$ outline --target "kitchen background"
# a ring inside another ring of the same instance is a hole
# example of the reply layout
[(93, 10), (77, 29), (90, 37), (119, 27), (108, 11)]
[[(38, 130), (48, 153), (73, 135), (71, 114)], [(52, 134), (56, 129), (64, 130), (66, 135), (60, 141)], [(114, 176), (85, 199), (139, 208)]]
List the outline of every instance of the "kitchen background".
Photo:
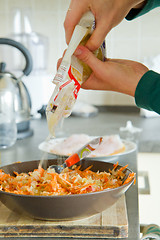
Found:
[[(46, 104), (55, 86), (51, 82), (55, 74), (57, 61), (62, 55), (63, 51), (66, 47), (64, 30), (63, 25), (65, 15), (69, 5), (70, 0), (27, 0), (0, 0), (0, 37), (8, 37), (16, 39), (17, 35), (22, 33), (33, 34), (32, 39), (37, 46), (36, 51), (32, 52), (34, 60), (34, 68), (31, 74), (23, 79), (31, 95), (32, 101), (32, 111), (34, 112), (42, 106), (42, 104)], [(153, 69), (158, 70), (160, 66), (160, 53), (159, 49), (160, 37), (160, 27), (159, 29), (160, 20), (159, 16), (160, 12), (160, 8), (157, 8), (144, 16), (132, 21), (123, 20), (123, 22), (109, 33), (106, 39), (107, 50), (106, 51), (107, 56), (111, 58), (124, 58), (143, 62)], [(134, 99), (123, 94), (99, 91), (91, 91), (81, 90), (79, 97), (79, 99), (91, 104), (100, 105), (112, 105), (135, 106)], [(8, 50), (0, 45), (0, 62), (6, 58), (8, 69), (9, 71), (16, 63), (15, 57), (13, 61), (13, 56), (8, 58)], [(18, 39), (22, 39), (24, 36)], [(17, 65), (19, 60), (17, 59)]]
[[(30, 48), (34, 51), (30, 53), (33, 55), (34, 65), (32, 73), (27, 77), (22, 77), (30, 93), (32, 101), (32, 113), (35, 114), (42, 105), (47, 103), (54, 88), (52, 80), (56, 72), (56, 67), (57, 61), (62, 55), (63, 51), (66, 47), (64, 30), (63, 25), (65, 15), (69, 5), (70, 0), (0, 0), (0, 37), (7, 37), (17, 39), (18, 35), (23, 42), (26, 40), (26, 36), (30, 36), (31, 41)], [(109, 58), (120, 58), (129, 59), (142, 62), (152, 69), (160, 72), (160, 8), (158, 8), (141, 17), (133, 21), (123, 20), (121, 24), (112, 30), (108, 35), (106, 39), (107, 50), (106, 53)], [(88, 103), (101, 106), (136, 106), (133, 98), (122, 94), (110, 92), (81, 90), (78, 100)], [(149, 223), (148, 216), (148, 207), (153, 201), (153, 196), (157, 202), (152, 208), (152, 213), (150, 213), (150, 221), (159, 224), (158, 213), (157, 209), (158, 203), (157, 192), (155, 188), (154, 194), (150, 195), (140, 195), (140, 217), (142, 223)], [(23, 69), (24, 64), (18, 52), (11, 52), (12, 50), (5, 46), (0, 45), (0, 61), (7, 61), (7, 69), (12, 72), (14, 70), (18, 76), (22, 73), (14, 69)], [(139, 155), (139, 170), (150, 170), (149, 164), (151, 156), (146, 160), (143, 155)], [(156, 162), (154, 166), (158, 165), (159, 158), (158, 154), (155, 159)], [(155, 180), (153, 180), (152, 186), (157, 186)], [(147, 198), (144, 205), (144, 197)], [(35, 52), (33, 49), (33, 44), (36, 50)], [(157, 211), (157, 218), (154, 216)], [(143, 169), (145, 165), (147, 169)], [(150, 178), (152, 181), (153, 175)]]

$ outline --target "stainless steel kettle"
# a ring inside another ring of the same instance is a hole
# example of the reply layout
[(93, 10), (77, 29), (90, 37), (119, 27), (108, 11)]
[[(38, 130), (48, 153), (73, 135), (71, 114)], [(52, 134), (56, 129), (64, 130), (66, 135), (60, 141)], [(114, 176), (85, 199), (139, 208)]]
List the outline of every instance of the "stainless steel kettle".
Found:
[(32, 59), (31, 55), (27, 49), (20, 43), (11, 39), (5, 38), (0, 38), (0, 44), (9, 45), (18, 49), (19, 49), (24, 56), (26, 61), (26, 64), (24, 70), (22, 70), (23, 74), (19, 77), (18, 78), (13, 74), (10, 72), (6, 71), (6, 63), (2, 62), (0, 64), (0, 81), (4, 82), (10, 80), (14, 85), (15, 90), (14, 107), (16, 118), (17, 129), (19, 133), (30, 130), (29, 129), (30, 123), (31, 103), (31, 99), (28, 91), (25, 85), (22, 81), (22, 77), (25, 75), (28, 76), (32, 70)]

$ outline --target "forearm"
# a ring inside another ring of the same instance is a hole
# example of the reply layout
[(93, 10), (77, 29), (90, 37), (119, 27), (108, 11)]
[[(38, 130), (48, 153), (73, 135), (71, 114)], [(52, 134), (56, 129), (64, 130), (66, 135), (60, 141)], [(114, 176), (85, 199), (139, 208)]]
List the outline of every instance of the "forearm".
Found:
[(145, 14), (155, 8), (160, 6), (160, 1), (158, 0), (147, 0), (145, 1), (144, 1), (134, 6), (130, 11), (126, 17), (127, 20), (132, 20), (136, 18)]
[(142, 77), (139, 82), (136, 89), (135, 94), (135, 101), (137, 106), (149, 110), (157, 112), (159, 115), (160, 113), (160, 74), (157, 73), (153, 71), (147, 71)]

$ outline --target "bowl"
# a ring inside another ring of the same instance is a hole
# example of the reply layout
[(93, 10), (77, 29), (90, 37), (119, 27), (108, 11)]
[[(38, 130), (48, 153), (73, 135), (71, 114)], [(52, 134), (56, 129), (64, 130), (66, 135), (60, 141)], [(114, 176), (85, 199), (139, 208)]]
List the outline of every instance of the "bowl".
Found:
[[(85, 218), (94, 215), (103, 211), (113, 205), (127, 190), (133, 183), (134, 179), (132, 181), (119, 187), (110, 189), (106, 189), (102, 191), (83, 194), (68, 195), (54, 196), (43, 196), (23, 195), (11, 193), (0, 191), (0, 201), (7, 207), (17, 213), (26, 215), (32, 218), (44, 220), (73, 220)], [(13, 175), (13, 170), (19, 173), (32, 171), (37, 168), (39, 164), (39, 160), (34, 161), (30, 161), (12, 164), (5, 166), (1, 168), (7, 173)], [(80, 163), (82, 170), (86, 168), (91, 165), (93, 166), (91, 170), (96, 172), (97, 171), (104, 171), (108, 172), (108, 170), (113, 168), (113, 164), (108, 162), (89, 160), (84, 159), (77, 164), (78, 166)], [(57, 164), (57, 159), (50, 159), (47, 163), (47, 167), (53, 164)], [(127, 168), (125, 172), (126, 178), (132, 171)], [(122, 166), (118, 165), (118, 169)]]

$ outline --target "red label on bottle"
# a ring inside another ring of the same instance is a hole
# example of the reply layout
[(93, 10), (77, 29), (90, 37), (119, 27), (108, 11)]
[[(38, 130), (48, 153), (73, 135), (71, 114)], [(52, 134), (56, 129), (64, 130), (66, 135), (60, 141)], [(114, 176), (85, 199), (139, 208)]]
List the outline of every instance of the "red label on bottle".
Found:
[(79, 83), (73, 75), (71, 71), (71, 65), (68, 71), (68, 75), (70, 79), (71, 80), (69, 80), (64, 83), (59, 87), (59, 91), (57, 95), (55, 96), (54, 101), (56, 100), (58, 96), (60, 91), (69, 84), (73, 81), (74, 83), (74, 87), (75, 85), (73, 92), (75, 99), (77, 99), (78, 93), (80, 89), (81, 85)]
[(71, 71), (71, 65), (68, 72), (68, 74), (70, 78), (70, 79), (74, 81), (75, 88), (73, 94), (74, 92), (75, 99), (77, 99), (78, 93), (80, 89), (81, 85), (79, 83), (73, 75)]

